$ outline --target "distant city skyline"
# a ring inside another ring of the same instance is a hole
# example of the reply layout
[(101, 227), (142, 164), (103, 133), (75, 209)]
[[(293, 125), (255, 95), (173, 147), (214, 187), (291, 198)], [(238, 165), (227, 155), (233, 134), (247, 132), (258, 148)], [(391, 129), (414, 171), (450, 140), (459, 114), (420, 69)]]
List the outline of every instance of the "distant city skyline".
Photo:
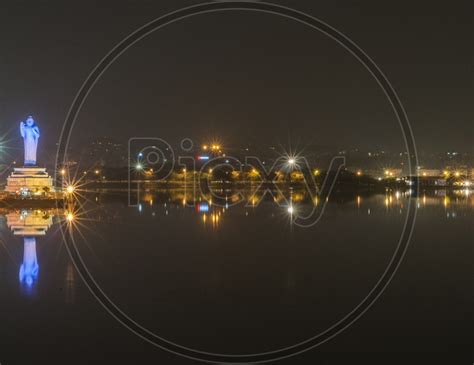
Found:
[[(379, 146), (369, 146), (351, 147), (319, 145), (314, 143), (305, 145), (301, 144), (273, 144), (264, 142), (258, 144), (244, 143), (240, 145), (235, 143), (221, 146), (229, 156), (242, 157), (247, 154), (253, 154), (265, 159), (273, 159), (286, 152), (290, 152), (304, 156), (310, 160), (326, 163), (336, 155), (347, 155), (349, 164), (358, 164), (362, 167), (368, 168), (371, 164), (383, 161), (392, 161), (392, 165), (406, 162), (406, 152), (402, 150), (392, 150)], [(121, 139), (104, 136), (90, 138), (79, 144), (72, 141), (68, 153), (70, 161), (85, 161), (89, 164), (107, 165), (110, 167), (127, 166), (128, 162), (127, 142)], [(418, 150), (419, 164), (426, 168), (441, 168), (451, 165), (463, 165), (472, 166), (474, 162), (474, 155), (468, 151), (462, 151), (454, 149), (440, 152), (429, 152), (422, 150)], [(23, 150), (21, 136), (17, 138), (11, 138), (1, 144), (2, 154), (0, 158), (0, 164), (5, 164), (12, 161), (21, 161)], [(42, 145), (39, 152), (40, 157), (46, 164), (51, 165), (55, 163), (57, 143), (49, 146)], [(206, 143), (193, 140), (194, 146), (187, 154), (198, 154), (203, 152), (202, 145)], [(175, 151), (184, 153), (180, 148), (179, 142), (171, 144)], [(209, 138), (201, 140), (206, 141), (220, 140)]]

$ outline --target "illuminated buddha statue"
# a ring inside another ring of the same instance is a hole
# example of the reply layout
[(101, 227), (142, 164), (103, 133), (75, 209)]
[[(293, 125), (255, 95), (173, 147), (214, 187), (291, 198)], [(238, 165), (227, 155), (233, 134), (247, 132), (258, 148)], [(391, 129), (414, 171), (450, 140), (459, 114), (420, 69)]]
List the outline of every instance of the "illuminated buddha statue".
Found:
[(24, 140), (24, 166), (36, 166), (36, 153), (39, 139), (40, 135), (39, 129), (31, 115), (25, 121), (20, 123), (20, 131), (21, 135)]

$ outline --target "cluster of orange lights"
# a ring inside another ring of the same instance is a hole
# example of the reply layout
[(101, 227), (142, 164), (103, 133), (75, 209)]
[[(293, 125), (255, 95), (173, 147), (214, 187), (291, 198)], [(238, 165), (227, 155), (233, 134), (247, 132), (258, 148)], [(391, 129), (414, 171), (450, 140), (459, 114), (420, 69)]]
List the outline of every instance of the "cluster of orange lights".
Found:
[(457, 171), (451, 172), (447, 170), (445, 170), (444, 172), (443, 170), (443, 175), (447, 177), (451, 175), (456, 176), (454, 177), (459, 177), (461, 176), (461, 172)]
[(221, 146), (218, 144), (213, 144), (211, 145), (204, 145), (203, 144), (202, 149), (206, 151), (208, 150), (215, 151), (219, 151), (221, 150)]

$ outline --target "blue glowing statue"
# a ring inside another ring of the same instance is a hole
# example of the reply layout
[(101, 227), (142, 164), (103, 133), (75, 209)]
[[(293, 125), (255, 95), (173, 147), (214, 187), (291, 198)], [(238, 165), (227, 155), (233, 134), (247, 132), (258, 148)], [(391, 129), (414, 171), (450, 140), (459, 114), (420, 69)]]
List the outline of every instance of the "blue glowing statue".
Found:
[(20, 123), (20, 131), (21, 135), (24, 140), (24, 166), (36, 166), (36, 153), (38, 144), (38, 140), (40, 136), (39, 128), (36, 124), (32, 116), (28, 116), (27, 120)]

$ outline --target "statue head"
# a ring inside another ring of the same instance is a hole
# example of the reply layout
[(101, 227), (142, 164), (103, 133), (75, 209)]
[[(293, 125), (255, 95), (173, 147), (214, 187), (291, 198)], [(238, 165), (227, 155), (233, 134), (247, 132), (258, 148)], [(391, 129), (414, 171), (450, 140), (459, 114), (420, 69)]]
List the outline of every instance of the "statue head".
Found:
[(35, 124), (35, 122), (32, 116), (28, 116), (25, 122), (26, 125), (30, 127), (34, 126)]

